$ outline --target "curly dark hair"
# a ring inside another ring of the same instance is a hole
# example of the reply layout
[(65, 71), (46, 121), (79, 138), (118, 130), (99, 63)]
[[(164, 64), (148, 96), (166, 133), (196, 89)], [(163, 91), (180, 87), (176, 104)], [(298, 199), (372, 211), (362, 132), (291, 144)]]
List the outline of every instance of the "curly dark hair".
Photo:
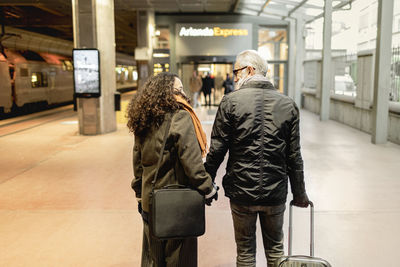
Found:
[(173, 88), (175, 80), (176, 75), (171, 73), (164, 72), (159, 74), (156, 76), (150, 77), (146, 82), (133, 97), (129, 104), (126, 116), (128, 119), (127, 126), (131, 132), (142, 138), (146, 136), (150, 129), (154, 126), (158, 128), (162, 123), (166, 114), (175, 112), (180, 108), (174, 96), (175, 93)]

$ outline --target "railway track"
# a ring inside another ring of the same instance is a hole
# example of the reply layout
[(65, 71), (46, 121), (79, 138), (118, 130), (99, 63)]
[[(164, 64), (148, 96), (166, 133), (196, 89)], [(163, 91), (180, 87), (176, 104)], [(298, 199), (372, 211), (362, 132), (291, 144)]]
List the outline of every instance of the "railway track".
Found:
[(77, 113), (73, 111), (73, 105), (69, 105), (57, 108), (36, 113), (13, 118), (0, 121), (0, 138), (21, 132), (52, 122), (60, 120), (71, 117), (77, 116)]

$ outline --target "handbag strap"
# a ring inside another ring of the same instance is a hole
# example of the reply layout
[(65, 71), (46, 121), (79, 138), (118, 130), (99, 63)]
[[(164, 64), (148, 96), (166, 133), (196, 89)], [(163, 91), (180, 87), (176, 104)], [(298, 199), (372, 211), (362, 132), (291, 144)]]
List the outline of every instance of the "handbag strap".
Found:
[(160, 154), (157, 165), (156, 172), (154, 176), (154, 178), (152, 182), (152, 190), (154, 190), (155, 184), (157, 179), (158, 173), (160, 166), (162, 158), (164, 152), (167, 139), (171, 124), (172, 118), (172, 116), (168, 116), (167, 120), (167, 124), (166, 129), (164, 135), (163, 141), (161, 149)]

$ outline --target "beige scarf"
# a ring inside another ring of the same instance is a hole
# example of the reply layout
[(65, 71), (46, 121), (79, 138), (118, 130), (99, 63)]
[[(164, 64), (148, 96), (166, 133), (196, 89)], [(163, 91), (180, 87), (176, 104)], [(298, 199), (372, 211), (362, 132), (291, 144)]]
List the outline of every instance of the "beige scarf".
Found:
[(202, 157), (205, 157), (208, 150), (207, 142), (205, 133), (203, 129), (202, 128), (201, 123), (193, 109), (187, 101), (183, 97), (179, 95), (175, 95), (177, 102), (180, 103), (185, 110), (188, 111), (192, 119), (196, 134), (201, 150), (202, 154)]

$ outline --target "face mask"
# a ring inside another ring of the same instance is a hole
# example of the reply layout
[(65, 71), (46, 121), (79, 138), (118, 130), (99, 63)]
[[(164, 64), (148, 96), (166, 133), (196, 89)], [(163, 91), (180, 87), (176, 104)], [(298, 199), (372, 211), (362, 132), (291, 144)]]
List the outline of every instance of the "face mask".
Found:
[(243, 78), (243, 74), (240, 78), (239, 76), (239, 80), (235, 83), (235, 90), (239, 89), (251, 76), (249, 76), (248, 72)]

